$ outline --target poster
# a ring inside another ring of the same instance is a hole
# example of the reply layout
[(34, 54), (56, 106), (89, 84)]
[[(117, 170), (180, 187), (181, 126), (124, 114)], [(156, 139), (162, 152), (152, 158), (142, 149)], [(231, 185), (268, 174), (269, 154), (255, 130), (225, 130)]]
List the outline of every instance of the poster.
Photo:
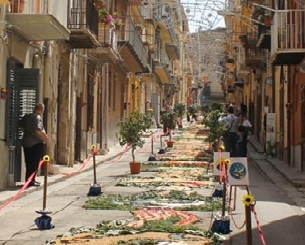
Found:
[(227, 159), (230, 159), (230, 153), (228, 152), (214, 152), (213, 163), (213, 174), (219, 176), (220, 174), (220, 169), (219, 169), (221, 161), (223, 161)]
[(240, 186), (249, 185), (249, 173), (248, 169), (247, 158), (230, 158), (231, 161), (228, 167), (227, 173), (228, 179), (228, 184), (231, 185)]
[(275, 155), (275, 119), (276, 121), (275, 113), (267, 113), (266, 116), (266, 152), (268, 156), (270, 156), (274, 157)]

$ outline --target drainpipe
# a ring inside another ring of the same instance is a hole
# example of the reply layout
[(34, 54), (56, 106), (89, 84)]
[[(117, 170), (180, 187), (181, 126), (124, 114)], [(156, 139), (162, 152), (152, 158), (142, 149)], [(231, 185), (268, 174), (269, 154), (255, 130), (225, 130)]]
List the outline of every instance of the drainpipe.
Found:
[(104, 108), (104, 112), (103, 115), (105, 128), (104, 133), (104, 149), (108, 149), (108, 131), (109, 121), (108, 106), (109, 92), (108, 94), (109, 88), (109, 65), (107, 62), (104, 66), (105, 70), (105, 74), (104, 79), (105, 77), (104, 94), (105, 98), (103, 108)]

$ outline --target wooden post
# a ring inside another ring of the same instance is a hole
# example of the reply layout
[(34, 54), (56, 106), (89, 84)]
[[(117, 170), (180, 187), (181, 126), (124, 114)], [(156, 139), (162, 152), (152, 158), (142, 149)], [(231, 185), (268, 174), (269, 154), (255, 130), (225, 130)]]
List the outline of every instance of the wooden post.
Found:
[(224, 180), (222, 181), (223, 185), (223, 195), (222, 199), (223, 197), (222, 204), (222, 217), (225, 217), (226, 205), (226, 191), (227, 187), (226, 189), (226, 184)]
[(151, 154), (153, 155), (154, 154), (153, 149), (153, 132), (151, 132)]
[(249, 205), (245, 205), (245, 211), (246, 223), (246, 227), (247, 241), (247, 245), (252, 245), (252, 235), (251, 218), (251, 206)]
[(48, 170), (48, 161), (44, 161), (44, 179), (43, 194), (43, 206), (42, 211), (45, 211), (46, 210), (47, 194), (47, 186)]
[(93, 166), (94, 180), (93, 184), (97, 184), (96, 175), (96, 151), (97, 150), (93, 149)]

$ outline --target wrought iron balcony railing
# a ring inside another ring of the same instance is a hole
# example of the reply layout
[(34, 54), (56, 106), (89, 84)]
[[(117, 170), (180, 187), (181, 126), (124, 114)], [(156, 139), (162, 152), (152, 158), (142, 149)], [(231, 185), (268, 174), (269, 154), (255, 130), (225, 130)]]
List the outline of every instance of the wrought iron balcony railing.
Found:
[(275, 64), (296, 64), (300, 63), (303, 58), (305, 54), (305, 34), (303, 30), (305, 29), (305, 9), (293, 9), (289, 10), (274, 10), (273, 23), (271, 27), (271, 61)]

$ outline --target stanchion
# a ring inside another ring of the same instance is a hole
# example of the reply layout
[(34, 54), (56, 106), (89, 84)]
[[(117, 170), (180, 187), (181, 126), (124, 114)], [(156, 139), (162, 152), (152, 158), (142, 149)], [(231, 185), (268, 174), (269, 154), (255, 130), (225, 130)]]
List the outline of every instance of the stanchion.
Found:
[(55, 227), (55, 226), (51, 224), (52, 218), (47, 215), (52, 213), (52, 212), (46, 208), (47, 198), (47, 187), (48, 181), (47, 183), (48, 173), (48, 164), (50, 159), (47, 155), (43, 157), (43, 160), (45, 165), (43, 169), (44, 171), (44, 178), (43, 197), (43, 206), (42, 210), (36, 210), (36, 213), (38, 213), (42, 215), (34, 220), (36, 221), (34, 221), (37, 227), (42, 230), (51, 229)]
[(247, 206), (246, 204), (245, 209), (246, 225), (247, 242), (247, 245), (252, 245), (252, 234), (251, 217), (251, 211), (250, 206)]
[(158, 153), (160, 154), (164, 154), (165, 153), (165, 149), (163, 148), (163, 144), (162, 137), (166, 136), (168, 135), (160, 135), (160, 149)]
[(243, 202), (245, 206), (245, 210), (246, 226), (247, 241), (247, 245), (252, 245), (252, 234), (251, 217), (251, 209), (254, 204), (254, 199), (253, 194), (252, 196), (249, 192), (243, 196)]
[(151, 130), (151, 137), (150, 135), (151, 139), (151, 154), (148, 159), (148, 161), (156, 161), (156, 158), (154, 154), (153, 139), (153, 133)]
[[(227, 180), (227, 168), (230, 161), (227, 158), (225, 161), (221, 161), (220, 164), (220, 176), (221, 174), (220, 181), (223, 186), (222, 199), (222, 211), (220, 215), (215, 216), (215, 219), (212, 225), (211, 230), (213, 232), (224, 234), (228, 234), (231, 232), (230, 227), (230, 221), (229, 217), (226, 213), (226, 201), (227, 195), (226, 197), (227, 188), (226, 184)], [(221, 160), (221, 154), (224, 147), (222, 146), (222, 142), (218, 145), (220, 157)]]
[(97, 183), (96, 178), (96, 158), (97, 150), (94, 144), (91, 148), (92, 148), (93, 160), (93, 170), (94, 180), (89, 189), (88, 196), (98, 196), (102, 193), (101, 188), (101, 186)]

